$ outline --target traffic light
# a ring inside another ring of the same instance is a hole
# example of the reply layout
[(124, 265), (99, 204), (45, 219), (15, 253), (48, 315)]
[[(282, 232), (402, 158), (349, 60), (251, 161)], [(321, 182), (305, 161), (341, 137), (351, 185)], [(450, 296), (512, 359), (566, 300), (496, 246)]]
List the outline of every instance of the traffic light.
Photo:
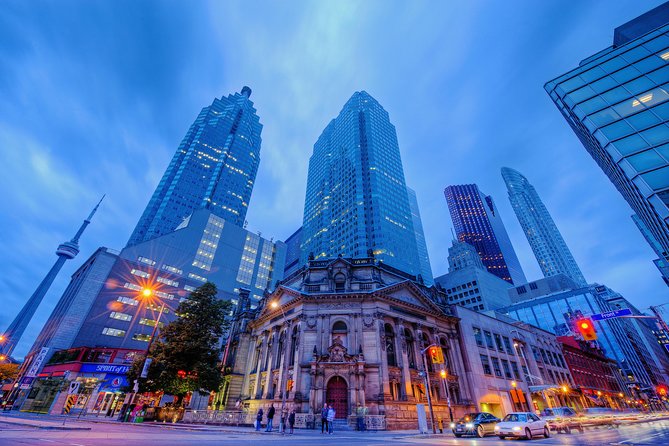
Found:
[(443, 364), (444, 362), (444, 358), (442, 348), (437, 346), (433, 346), (429, 348), (428, 352), (430, 356), (430, 359), (433, 364)]
[(592, 341), (597, 339), (597, 335), (592, 321), (590, 318), (581, 318), (576, 321), (576, 327), (579, 332), (582, 336), (584, 340), (588, 341)]

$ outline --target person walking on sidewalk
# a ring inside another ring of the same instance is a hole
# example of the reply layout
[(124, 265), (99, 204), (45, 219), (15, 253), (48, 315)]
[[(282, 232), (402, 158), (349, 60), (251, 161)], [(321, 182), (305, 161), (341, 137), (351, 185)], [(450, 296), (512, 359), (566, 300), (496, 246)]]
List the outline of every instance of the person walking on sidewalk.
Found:
[(261, 406), (258, 411), (256, 417), (256, 423), (255, 430), (258, 431), (261, 429), (261, 424), (263, 416), (263, 410)]
[(365, 422), (365, 417), (367, 413), (367, 408), (359, 403), (358, 402), (356, 411), (357, 421), (357, 430), (359, 431), (363, 431), (366, 429)]
[(331, 405), (330, 405), (328, 410), (327, 417), (327, 421), (329, 429), (329, 434), (333, 434), (333, 428), (336, 412), (333, 406)]
[(287, 421), (288, 413), (288, 409), (289, 408), (285, 407), (281, 410), (279, 426), (279, 432), (283, 434), (285, 434)]
[(290, 428), (290, 434), (293, 434), (294, 432), (295, 417), (296, 417), (295, 409), (292, 409), (289, 416), (288, 417), (288, 421)]
[(267, 413), (267, 427), (266, 432), (271, 432), (273, 429), (273, 418), (275, 413), (275, 409), (272, 403)]
[(327, 421), (328, 413), (328, 405), (326, 404), (325, 403), (321, 411), (321, 418), (322, 426), (321, 433), (327, 433), (329, 432), (328, 427), (328, 419)]

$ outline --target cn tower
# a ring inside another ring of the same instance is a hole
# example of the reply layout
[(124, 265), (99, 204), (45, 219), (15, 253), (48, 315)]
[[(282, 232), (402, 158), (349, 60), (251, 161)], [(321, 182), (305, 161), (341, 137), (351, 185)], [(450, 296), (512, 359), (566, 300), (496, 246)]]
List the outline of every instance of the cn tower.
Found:
[(28, 325), (56, 277), (66, 261), (75, 258), (79, 252), (79, 240), (85, 229), (90, 223), (93, 216), (104, 198), (104, 195), (89, 215), (83, 222), (76, 234), (72, 239), (59, 245), (56, 251), (57, 260), (32, 295), (4, 333), (0, 335), (0, 351), (4, 357), (9, 357), (18, 343)]

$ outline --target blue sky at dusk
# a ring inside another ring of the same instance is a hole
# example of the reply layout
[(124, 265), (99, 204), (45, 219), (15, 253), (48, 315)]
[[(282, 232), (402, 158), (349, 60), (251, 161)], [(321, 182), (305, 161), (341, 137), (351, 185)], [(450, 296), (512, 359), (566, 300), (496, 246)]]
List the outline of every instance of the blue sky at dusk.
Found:
[(528, 178), (545, 202), (588, 281), (608, 285), (642, 308), (668, 301), (669, 292), (651, 261), (655, 256), (631, 220), (631, 209), (590, 157), (543, 90), (543, 83), (577, 66), (580, 60), (612, 44), (613, 28), (662, 3), (658, 1), (477, 1), (470, 2), (326, 1), (285, 2), (5, 1), (0, 11), (0, 151), (1, 174), (0, 265), (0, 330), (6, 328), (55, 260), (56, 245), (70, 238), (104, 192), (107, 198), (81, 241), (82, 254), (65, 266), (15, 352), (18, 358), (25, 354), (65, 288), (70, 276), (98, 246), (122, 249), (185, 132), (203, 106), (248, 84), (253, 90), (252, 98), (263, 125), (260, 169), (247, 216), (249, 228), (283, 240), (301, 225), (308, 163), (316, 138), (355, 90), (366, 90), (384, 106), (397, 130), (407, 183), (417, 191), (434, 276), (446, 273), (451, 222), (442, 189), (450, 184), (476, 183), (496, 201), (528, 279), (543, 277), (508, 201), (500, 167), (514, 167)]

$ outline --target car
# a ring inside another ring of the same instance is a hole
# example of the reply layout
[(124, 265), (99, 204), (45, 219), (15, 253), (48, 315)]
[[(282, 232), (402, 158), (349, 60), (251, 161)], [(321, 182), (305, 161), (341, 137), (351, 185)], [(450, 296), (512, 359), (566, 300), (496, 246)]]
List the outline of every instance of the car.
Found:
[(533, 413), (529, 412), (514, 412), (506, 415), (495, 427), (495, 434), (501, 439), (508, 437), (522, 437), (529, 440), (537, 436), (542, 435), (547, 439), (550, 435), (549, 427), (546, 422)]
[(580, 416), (575, 410), (569, 407), (556, 407), (554, 408), (547, 408), (542, 411), (542, 417), (547, 423), (551, 431), (555, 431), (558, 433), (562, 431), (568, 434), (573, 430), (577, 430), (583, 433), (584, 429)]
[(451, 424), (451, 428), (454, 435), (458, 438), (462, 437), (464, 435), (475, 435), (480, 438), (484, 437), (486, 435), (495, 435), (495, 426), (501, 420), (488, 412), (479, 412), (477, 413), (471, 413), (467, 414), (455, 422)]

